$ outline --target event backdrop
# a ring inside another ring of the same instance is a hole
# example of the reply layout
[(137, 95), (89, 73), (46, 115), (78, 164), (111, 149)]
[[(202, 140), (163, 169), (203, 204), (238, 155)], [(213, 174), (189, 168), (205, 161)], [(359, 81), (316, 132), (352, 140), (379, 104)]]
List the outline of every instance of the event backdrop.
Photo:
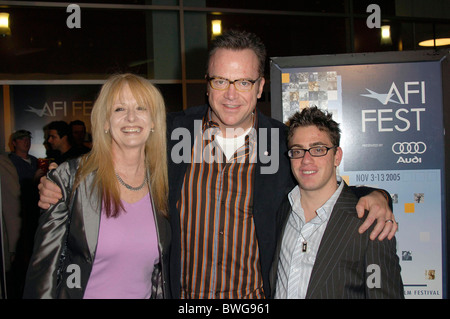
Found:
[(14, 124), (13, 131), (23, 129), (29, 130), (32, 134), (32, 146), (29, 153), (39, 158), (46, 156), (46, 150), (44, 146), (44, 127), (52, 121), (62, 120), (69, 123), (73, 120), (81, 120), (86, 124), (88, 133), (90, 130), (90, 114), (101, 85), (57, 85), (11, 85), (11, 107), (13, 110)]
[(444, 298), (445, 256), (444, 238), (445, 212), (444, 130), (441, 67), (441, 56), (430, 56), (411, 59), (403, 57), (401, 51), (391, 59), (385, 54), (381, 59), (378, 54), (369, 55), (365, 54), (287, 58), (272, 58), (271, 70), (272, 116), (284, 122), (295, 112), (312, 105), (333, 113), (334, 119), (340, 123), (342, 133), (341, 144), (344, 155), (338, 172), (349, 185), (366, 185), (384, 189), (391, 194), (395, 216), (400, 225), (396, 235), (406, 298)]

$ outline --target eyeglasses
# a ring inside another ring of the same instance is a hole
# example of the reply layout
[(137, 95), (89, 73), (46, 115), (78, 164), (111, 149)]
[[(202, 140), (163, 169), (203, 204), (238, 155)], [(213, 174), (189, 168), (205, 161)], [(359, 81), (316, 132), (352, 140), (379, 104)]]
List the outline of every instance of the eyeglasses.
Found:
[(327, 154), (329, 150), (338, 147), (336, 146), (331, 147), (323, 146), (317, 146), (307, 149), (293, 148), (288, 151), (288, 155), (291, 159), (295, 159), (302, 158), (305, 156), (306, 152), (309, 152), (310, 155), (314, 157), (321, 157), (327, 155)]
[(229, 88), (230, 84), (234, 85), (237, 91), (243, 92), (247, 92), (251, 90), (252, 90), (253, 86), (260, 78), (259, 76), (256, 80), (244, 79), (239, 79), (232, 81), (228, 79), (220, 77), (211, 77), (207, 76), (206, 78), (212, 88), (218, 90), (226, 90)]

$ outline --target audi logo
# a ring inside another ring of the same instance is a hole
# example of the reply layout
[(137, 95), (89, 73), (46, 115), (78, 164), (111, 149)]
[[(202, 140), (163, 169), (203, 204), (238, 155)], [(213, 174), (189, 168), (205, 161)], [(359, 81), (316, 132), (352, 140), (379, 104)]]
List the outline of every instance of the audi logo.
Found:
[(425, 143), (423, 142), (397, 142), (392, 145), (392, 151), (396, 154), (423, 154), (426, 150), (427, 148)]

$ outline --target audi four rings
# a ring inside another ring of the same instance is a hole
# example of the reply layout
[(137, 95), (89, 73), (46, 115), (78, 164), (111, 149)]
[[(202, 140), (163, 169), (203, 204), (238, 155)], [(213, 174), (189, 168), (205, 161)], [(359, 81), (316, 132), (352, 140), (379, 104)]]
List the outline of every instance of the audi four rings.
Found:
[(426, 151), (427, 147), (425, 143), (423, 142), (397, 142), (392, 145), (392, 151), (396, 154), (422, 154)]

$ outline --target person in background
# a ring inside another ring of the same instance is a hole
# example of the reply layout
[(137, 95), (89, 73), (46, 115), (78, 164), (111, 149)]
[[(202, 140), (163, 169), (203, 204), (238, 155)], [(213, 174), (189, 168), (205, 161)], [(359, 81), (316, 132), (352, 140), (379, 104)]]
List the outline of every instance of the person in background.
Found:
[(35, 232), (37, 227), (39, 215), (39, 208), (37, 204), (39, 197), (37, 186), (39, 180), (46, 172), (38, 167), (38, 159), (29, 153), (31, 146), (31, 141), (32, 137), (31, 132), (22, 129), (15, 132), (11, 135), (12, 152), (8, 154), (9, 158), (14, 165), (17, 173), (20, 187), (20, 203), (21, 231), (16, 251), (14, 263), (14, 269), (17, 292), (21, 295), (23, 287), (26, 270), (32, 252)]
[(18, 249), (18, 245), (22, 223), (20, 208), (20, 188), (19, 179), (16, 168), (9, 158), (7, 153), (0, 153), (0, 173), (1, 201), (2, 223), (3, 227), (1, 231), (2, 235), (1, 241), (3, 246), (4, 256), (4, 262), (6, 278), (6, 291), (3, 292), (6, 298), (12, 299), (20, 298), (22, 293), (20, 289), (21, 285), (16, 267), (16, 257)]
[(277, 299), (302, 299), (306, 298), (333, 299), (357, 299), (404, 298), (403, 285), (395, 238), (371, 241), (367, 232), (362, 234), (357, 231), (363, 221), (359, 219), (355, 207), (358, 199), (337, 173), (337, 169), (342, 159), (343, 151), (340, 145), (340, 129), (330, 113), (326, 113), (314, 106), (295, 113), (289, 120), (288, 146), (292, 172), (298, 183), (284, 200), (278, 214), (279, 237), (271, 275), (273, 295)]
[(83, 121), (79, 120), (74, 120), (69, 123), (69, 125), (71, 133), (71, 141), (72, 147), (74, 147), (80, 155), (84, 154), (90, 151), (93, 144), (89, 142), (90, 146), (87, 145), (86, 137), (88, 136), (86, 129), (85, 123)]
[[(93, 137), (93, 147), (91, 152), (81, 157), (64, 162), (48, 174), (48, 179), (56, 184), (63, 193), (60, 201), (41, 214), (34, 250), (28, 269), (23, 298), (56, 298), (113, 299), (170, 298), (168, 263), (170, 239), (170, 228), (167, 216), (167, 195), (168, 191), (166, 145), (166, 118), (164, 101), (159, 91), (148, 81), (141, 77), (130, 74), (119, 74), (109, 78), (103, 86), (92, 110), (91, 118)], [(70, 276), (75, 264), (80, 276), (74, 285)]]
[(43, 176), (44, 172), (39, 170), (38, 163), (38, 159), (34, 156), (29, 153), (31, 146), (31, 141), (32, 137), (31, 132), (24, 130), (18, 130), (12, 134), (11, 138), (11, 142), (13, 146), (13, 150), (9, 155), (10, 160), (13, 162), (16, 168), (19, 175), (19, 180), (21, 184), (32, 182), (35, 183)]
[(75, 158), (81, 155), (81, 154), (76, 148), (72, 147), (71, 140), (71, 134), (69, 125), (63, 121), (54, 121), (49, 123), (47, 127), (48, 131), (48, 141), (53, 151), (57, 151), (60, 153), (54, 154), (54, 162), (58, 164), (58, 165), (65, 161), (69, 159)]

